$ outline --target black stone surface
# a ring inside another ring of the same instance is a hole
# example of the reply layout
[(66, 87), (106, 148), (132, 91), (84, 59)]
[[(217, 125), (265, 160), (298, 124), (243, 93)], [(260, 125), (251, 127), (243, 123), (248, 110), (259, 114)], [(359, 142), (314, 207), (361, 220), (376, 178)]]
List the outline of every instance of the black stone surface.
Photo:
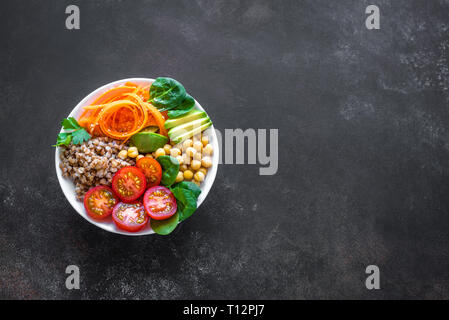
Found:
[[(39, 299), (170, 299), (213, 298), (326, 299), (449, 298), (449, 108), (449, 1), (320, 1), (208, 1), (105, 1), (47, 1), (15, 0), (0, 3), (0, 127), (1, 178), (0, 183), (0, 298)], [(279, 172), (273, 176), (258, 176), (258, 165), (221, 165), (210, 195), (195, 215), (168, 237), (151, 236), (135, 238), (109, 234), (86, 222), (73, 210), (60, 189), (55, 172), (53, 147), (61, 121), (86, 94), (112, 80), (139, 76), (146, 77), (169, 76), (178, 79), (207, 110), (218, 128), (279, 128)], [(381, 9), (381, 30), (372, 31), (365, 29), (365, 6), (374, 3)], [(65, 30), (65, 7), (76, 3), (81, 9), (81, 30)], [(365, 267), (371, 264), (380, 266), (381, 290), (368, 291), (365, 287)], [(81, 270), (81, 291), (65, 289), (66, 265), (77, 264)]]

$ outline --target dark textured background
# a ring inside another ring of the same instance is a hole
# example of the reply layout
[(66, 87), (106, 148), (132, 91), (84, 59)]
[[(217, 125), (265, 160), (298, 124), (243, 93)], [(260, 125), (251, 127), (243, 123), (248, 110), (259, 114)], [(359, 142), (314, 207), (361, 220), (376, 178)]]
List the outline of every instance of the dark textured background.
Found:
[[(449, 1), (373, 1), (381, 8), (381, 31), (366, 30), (364, 9), (372, 1), (211, 1), (207, 0), (165, 1), (55, 1), (19, 0), (0, 3), (1, 50), (0, 55), (0, 148), (1, 166), (0, 195), (0, 298), (84, 298), (143, 298), (147, 299), (188, 298), (282, 298), (286, 299), (337, 298), (449, 298), (449, 91)], [(274, 176), (258, 176), (258, 166), (221, 165), (212, 191), (197, 213), (168, 237), (153, 236), (134, 238), (110, 234), (88, 223), (73, 210), (62, 193), (55, 174), (53, 147), (61, 120), (87, 93), (112, 80), (140, 76), (147, 77), (170, 76), (181, 81), (209, 112), (217, 128), (280, 128), (279, 172)], [(81, 31), (65, 30), (65, 7), (71, 3), (81, 6)], [(81, 267), (81, 291), (66, 290), (64, 268), (71, 263)], [(381, 271), (381, 290), (369, 291), (364, 287), (366, 265), (377, 264)]]

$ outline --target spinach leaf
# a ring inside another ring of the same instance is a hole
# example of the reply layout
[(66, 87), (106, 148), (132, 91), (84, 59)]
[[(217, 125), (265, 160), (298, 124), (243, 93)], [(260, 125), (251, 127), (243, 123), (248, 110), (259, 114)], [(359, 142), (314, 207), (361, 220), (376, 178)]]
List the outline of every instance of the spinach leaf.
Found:
[(177, 211), (179, 214), (179, 222), (183, 221), (190, 217), (197, 209), (197, 198), (193, 192), (187, 189), (183, 189), (178, 187), (171, 190), (177, 201)]
[(182, 181), (184, 182), (177, 183), (171, 190), (177, 201), (177, 204), (180, 222), (185, 220), (191, 216), (195, 212), (197, 208), (197, 199), (201, 193), (201, 189), (196, 184), (186, 181)]
[(195, 105), (195, 100), (191, 96), (187, 94), (185, 99), (180, 105), (169, 111), (168, 112), (168, 117), (171, 118), (176, 118), (181, 116), (191, 111)]
[(199, 186), (192, 182), (187, 181), (183, 181), (181, 182), (176, 184), (173, 188), (177, 188), (184, 189), (191, 191), (195, 196), (197, 199), (201, 193), (201, 190)]
[(181, 104), (186, 98), (186, 91), (182, 84), (175, 80), (170, 78), (166, 78), (160, 77), (155, 80), (150, 89), (150, 98), (149, 102), (154, 104), (157, 108), (163, 111), (169, 110), (174, 108)]
[(180, 165), (177, 159), (173, 157), (169, 156), (160, 156), (156, 159), (160, 164), (163, 170), (161, 182), (161, 184), (167, 187), (171, 186), (175, 181), (178, 174)]
[(156, 234), (163, 235), (167, 235), (171, 233), (177, 226), (179, 222), (179, 216), (178, 212), (168, 219), (164, 220), (156, 220), (152, 219), (150, 223), (151, 227)]

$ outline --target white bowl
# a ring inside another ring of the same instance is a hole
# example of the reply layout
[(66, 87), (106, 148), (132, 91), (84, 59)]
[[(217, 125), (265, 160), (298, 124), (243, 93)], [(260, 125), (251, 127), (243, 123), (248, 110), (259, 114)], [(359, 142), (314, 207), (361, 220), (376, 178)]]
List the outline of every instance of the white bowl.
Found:
[[(85, 219), (98, 227), (110, 232), (120, 234), (131, 236), (137, 236), (153, 234), (154, 233), (149, 224), (141, 231), (134, 233), (123, 231), (117, 228), (113, 222), (112, 218), (108, 218), (103, 221), (97, 221), (91, 218), (86, 212), (83, 203), (76, 200), (75, 187), (74, 183), (68, 178), (63, 177), (59, 166), (60, 162), (60, 148), (56, 148), (55, 157), (56, 172), (60, 185), (65, 196), (75, 210)], [(113, 82), (103, 86), (95, 90), (82, 100), (71, 112), (67, 117), (74, 117), (78, 119), (82, 112), (82, 107), (89, 105), (101, 94), (112, 88), (128, 82), (132, 82), (138, 84), (151, 84), (155, 79), (143, 78), (131, 78)], [(213, 126), (208, 129), (210, 139), (214, 149), (212, 160), (213, 160), (213, 166), (207, 173), (205, 181), (201, 185), (201, 189), (202, 191), (198, 199), (198, 209), (205, 199), (211, 188), (215, 179), (217, 171), (219, 159), (219, 151), (217, 137)], [(200, 104), (196, 101), (195, 108), (204, 111)]]

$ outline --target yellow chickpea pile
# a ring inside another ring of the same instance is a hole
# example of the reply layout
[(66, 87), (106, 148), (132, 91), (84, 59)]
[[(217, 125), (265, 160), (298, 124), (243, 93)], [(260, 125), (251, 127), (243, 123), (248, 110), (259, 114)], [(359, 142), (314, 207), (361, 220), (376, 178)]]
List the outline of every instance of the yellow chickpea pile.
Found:
[[(206, 136), (197, 135), (190, 139), (185, 140), (181, 144), (167, 147), (167, 144), (163, 149), (166, 154), (176, 157), (180, 164), (180, 171), (175, 182), (180, 182), (185, 180), (192, 181), (198, 185), (199, 185), (205, 180), (208, 170), (212, 165), (212, 160), (213, 148), (211, 144), (209, 144), (209, 138)], [(156, 151), (156, 157), (162, 154), (162, 148)], [(157, 154), (159, 150), (160, 154)]]
[(169, 155), (177, 159), (180, 164), (180, 171), (176, 179), (176, 182), (187, 181), (192, 181), (198, 185), (199, 185), (205, 180), (208, 170), (212, 165), (212, 160), (213, 148), (207, 136), (196, 135), (192, 139), (188, 139), (179, 144), (175, 145), (166, 144), (163, 148), (160, 148), (151, 154), (141, 155), (136, 147), (131, 147), (126, 150), (122, 150), (118, 155), (121, 159), (125, 159), (128, 157), (137, 159), (136, 161), (144, 157), (157, 158), (160, 156)]

